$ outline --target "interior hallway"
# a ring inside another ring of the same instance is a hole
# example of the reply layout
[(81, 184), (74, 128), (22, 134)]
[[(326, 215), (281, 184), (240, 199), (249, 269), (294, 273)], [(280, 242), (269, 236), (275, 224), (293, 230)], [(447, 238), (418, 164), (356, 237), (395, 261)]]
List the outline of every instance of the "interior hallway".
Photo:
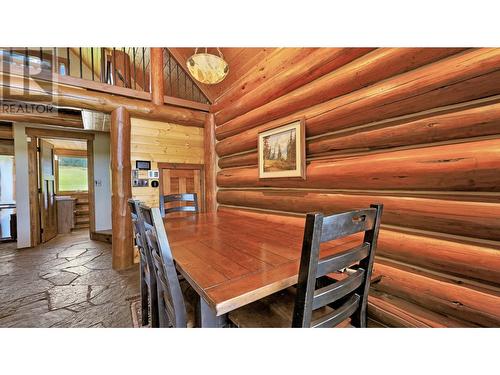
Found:
[(31, 249), (17, 250), (11, 246), (0, 245), (0, 327), (132, 327), (132, 320), (130, 310), (130, 301), (132, 297), (139, 295), (139, 277), (137, 265), (129, 270), (118, 272), (111, 269), (111, 244), (89, 240), (88, 230), (78, 230), (66, 235), (59, 235), (51, 241)]

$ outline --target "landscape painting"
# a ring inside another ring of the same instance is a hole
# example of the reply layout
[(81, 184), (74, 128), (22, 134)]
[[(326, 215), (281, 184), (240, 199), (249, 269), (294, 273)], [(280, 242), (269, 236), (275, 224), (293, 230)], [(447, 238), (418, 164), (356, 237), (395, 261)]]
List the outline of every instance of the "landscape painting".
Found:
[(304, 147), (303, 126), (303, 121), (299, 120), (294, 122), (259, 134), (259, 178), (265, 178), (288, 177), (303, 177), (304, 163), (303, 151)]

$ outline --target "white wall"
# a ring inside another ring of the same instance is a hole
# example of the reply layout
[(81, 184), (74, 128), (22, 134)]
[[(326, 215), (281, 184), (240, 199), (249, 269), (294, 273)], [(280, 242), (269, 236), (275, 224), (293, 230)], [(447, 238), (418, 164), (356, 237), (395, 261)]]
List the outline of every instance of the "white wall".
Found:
[(95, 200), (95, 227), (96, 231), (111, 229), (111, 182), (110, 159), (110, 140), (109, 133), (95, 132), (94, 149), (94, 178)]
[(15, 170), (16, 178), (15, 182), (17, 221), (17, 247), (20, 248), (28, 247), (31, 245), (30, 238), (30, 223), (29, 200), (29, 185), (28, 162), (28, 147), (27, 138), (25, 133), (25, 129), (28, 124), (20, 123), (14, 123), (13, 127), (15, 162)]
[[(16, 182), (17, 234), (17, 248), (29, 247), (31, 245), (30, 230), (29, 189), (28, 160), (28, 147), (27, 138), (25, 132), (25, 127), (32, 127), (53, 129), (53, 127), (36, 124), (18, 123), (14, 123), (13, 127), (14, 137), (15, 166)], [(94, 183), (95, 195), (95, 210), (96, 230), (102, 230), (111, 229), (111, 192), (110, 169), (110, 146), (109, 133), (95, 133), (94, 148), (94, 181), (88, 183)]]

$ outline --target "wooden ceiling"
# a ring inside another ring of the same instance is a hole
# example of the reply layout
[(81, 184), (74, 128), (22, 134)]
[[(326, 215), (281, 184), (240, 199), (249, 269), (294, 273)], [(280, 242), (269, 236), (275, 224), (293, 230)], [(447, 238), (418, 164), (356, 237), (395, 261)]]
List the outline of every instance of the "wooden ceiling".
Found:
[[(229, 72), (226, 78), (218, 84), (212, 85), (203, 84), (196, 81), (197, 85), (213, 104), (219, 96), (227, 90), (240, 78), (276, 49), (276, 48), (256, 48), (220, 48), (224, 58), (229, 63)], [(186, 64), (187, 59), (194, 53), (195, 48), (169, 48), (170, 52), (183, 68), (187, 71)], [(217, 48), (208, 48), (208, 52), (217, 54)], [(199, 48), (199, 51), (204, 49)]]

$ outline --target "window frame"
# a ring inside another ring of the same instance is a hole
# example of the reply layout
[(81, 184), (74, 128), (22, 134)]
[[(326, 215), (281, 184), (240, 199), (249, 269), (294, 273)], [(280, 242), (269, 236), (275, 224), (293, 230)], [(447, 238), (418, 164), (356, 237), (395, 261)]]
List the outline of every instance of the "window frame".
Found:
[(59, 190), (59, 157), (79, 157), (87, 159), (87, 174), (88, 172), (88, 155), (87, 150), (81, 150), (59, 149), (54, 149), (54, 156), (55, 156), (54, 160), (56, 189), (56, 195), (84, 194), (89, 194), (89, 184), (87, 180), (87, 190)]

